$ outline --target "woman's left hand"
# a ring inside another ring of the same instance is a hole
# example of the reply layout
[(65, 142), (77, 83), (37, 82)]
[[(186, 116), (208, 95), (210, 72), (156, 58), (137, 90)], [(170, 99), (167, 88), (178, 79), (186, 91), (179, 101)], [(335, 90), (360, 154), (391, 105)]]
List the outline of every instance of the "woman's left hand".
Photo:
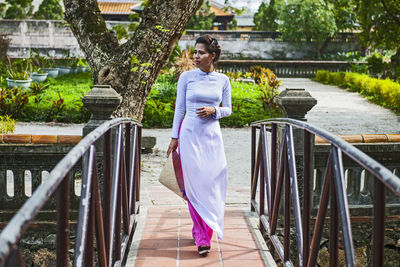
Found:
[(204, 118), (209, 116), (215, 113), (216, 113), (216, 111), (215, 107), (201, 107), (196, 109), (196, 112), (200, 118)]

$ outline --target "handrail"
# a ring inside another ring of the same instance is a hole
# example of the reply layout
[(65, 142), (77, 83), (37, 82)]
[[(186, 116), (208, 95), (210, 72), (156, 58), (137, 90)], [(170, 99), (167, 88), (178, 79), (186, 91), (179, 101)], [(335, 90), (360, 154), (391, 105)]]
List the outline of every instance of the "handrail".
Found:
[[(98, 179), (94, 143), (104, 136), (104, 151), (111, 146), (111, 129), (117, 126), (116, 134), (119, 138), (115, 144), (113, 169), (118, 169), (122, 164), (123, 170), (113, 176), (113, 187), (119, 187), (114, 183), (126, 181), (126, 177), (130, 178), (129, 189), (124, 188), (130, 191), (135, 190), (134, 198), (129, 199), (129, 205), (135, 205), (134, 214), (138, 211), (136, 202), (139, 198), (139, 192), (138, 188), (140, 176), (138, 168), (140, 160), (140, 150), (141, 124), (134, 120), (127, 118), (117, 118), (104, 123), (91, 132), (76, 145), (54, 168), (50, 173), (50, 177), (40, 185), (14, 216), (0, 234), (0, 266), (10, 264), (8, 257), (13, 251), (23, 234), (40, 210), (57, 190), (57, 213), (58, 225), (62, 224), (65, 228), (61, 229), (57, 228), (57, 242), (61, 241), (65, 247), (61, 250), (57, 249), (57, 266), (68, 266), (68, 237), (59, 232), (67, 232), (69, 216), (69, 203), (62, 203), (69, 200), (69, 172), (80, 159), (84, 157), (82, 186), (80, 204), (80, 214), (78, 224), (78, 231), (81, 231), (79, 227), (85, 225), (84, 217), (81, 213), (94, 212), (93, 209), (87, 210), (88, 202), (92, 201), (97, 217), (103, 217), (106, 221), (108, 216), (101, 216), (101, 207), (94, 204), (94, 198), (99, 205), (100, 200), (96, 193), (98, 188)], [(114, 210), (121, 210), (115, 207), (115, 199), (111, 199), (105, 193), (105, 215), (107, 211), (108, 203), (112, 201)], [(105, 172), (109, 172), (106, 166), (110, 167), (111, 154), (104, 153)], [(115, 232), (108, 233), (110, 229), (100, 229), (96, 227), (97, 238), (105, 232), (111, 235)], [(111, 266), (115, 263), (111, 253), (107, 266)], [(131, 125), (134, 125), (133, 138), (130, 145)], [(125, 124), (125, 135), (123, 143), (122, 132)], [(80, 238), (86, 238), (78, 235), (76, 243), (80, 243)], [(85, 265), (75, 261), (74, 266)], [(132, 230), (132, 222), (123, 222), (131, 225), (129, 232)], [(85, 247), (94, 240), (90, 242), (83, 242)], [(115, 253), (117, 262), (119, 253)], [(105, 174), (105, 179), (112, 179)], [(121, 193), (113, 198), (120, 198)], [(131, 167), (129, 171), (124, 165)], [(117, 156), (122, 160), (115, 160)], [(114, 240), (111, 236), (108, 240)], [(130, 153), (125, 154), (125, 150)], [(63, 237), (59, 239), (59, 234)], [(124, 164), (128, 160), (128, 164)]]
[(330, 143), (334, 145), (341, 150), (348, 156), (370, 172), (378, 177), (378, 179), (382, 179), (381, 181), (392, 191), (397, 195), (400, 196), (400, 181), (396, 175), (391, 172), (386, 168), (363, 152), (352, 145), (345, 141), (341, 138), (327, 131), (307, 123), (306, 122), (288, 118), (277, 118), (273, 119), (270, 119), (258, 121), (251, 123), (251, 126), (257, 126), (263, 124), (277, 123), (278, 124), (289, 124), (306, 130), (313, 134), (318, 136), (326, 140)]
[[(274, 249), (285, 266), (294, 266), (293, 259), (290, 255), (290, 245), (291, 211), (293, 211), (295, 228), (297, 253), (296, 257), (298, 266), (315, 266), (323, 230), (323, 225), (330, 200), (330, 230), (329, 244), (330, 266), (337, 266), (338, 260), (338, 250), (339, 220), (341, 221), (343, 240), (347, 266), (355, 266), (355, 258), (349, 210), (345, 185), (342, 152), (359, 164), (376, 177), (375, 182), (374, 218), (372, 258), (373, 266), (383, 266), (385, 207), (385, 187), (389, 188), (395, 195), (400, 197), (400, 178), (376, 161), (338, 137), (324, 130), (302, 121), (286, 118), (275, 118), (252, 123), (251, 194), (251, 209), (259, 215), (261, 232), (268, 234)], [(311, 208), (312, 160), (313, 135), (317, 135), (328, 141), (331, 145), (325, 172), (325, 177), (313, 233), (311, 236), (310, 227), (311, 221), (310, 212)], [(304, 131), (303, 154), (303, 196), (300, 201), (297, 179), (297, 171), (293, 133), (293, 127)], [(283, 185), (284, 185), (284, 234), (283, 245), (277, 234), (278, 217)], [(278, 125), (283, 125), (282, 134), (281, 151), (277, 150), (278, 138)], [(268, 152), (267, 137), (266, 131), (271, 131), (271, 153)], [(258, 180), (260, 185), (259, 192), (260, 200), (258, 204), (256, 199)], [(259, 130), (259, 140), (257, 146), (256, 141), (257, 130)], [(268, 212), (266, 216), (265, 208)]]

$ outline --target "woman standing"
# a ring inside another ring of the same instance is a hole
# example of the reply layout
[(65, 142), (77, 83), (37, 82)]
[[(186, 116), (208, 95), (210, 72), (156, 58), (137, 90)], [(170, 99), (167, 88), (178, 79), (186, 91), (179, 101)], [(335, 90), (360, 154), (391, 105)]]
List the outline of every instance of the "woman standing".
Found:
[(194, 54), (194, 60), (198, 69), (182, 73), (178, 81), (177, 94), (171, 141), (168, 149), (167, 156), (178, 148), (180, 155), (182, 170), (190, 215), (193, 221), (193, 227), (192, 234), (200, 254), (208, 253), (210, 249), (210, 242), (214, 230), (217, 234), (219, 239), (223, 239), (225, 202), (227, 183), (227, 167), (219, 119), (231, 115), (231, 86), (228, 76), (215, 72), (214, 65), (220, 57), (221, 49), (216, 39), (209, 35), (203, 35), (196, 39)]

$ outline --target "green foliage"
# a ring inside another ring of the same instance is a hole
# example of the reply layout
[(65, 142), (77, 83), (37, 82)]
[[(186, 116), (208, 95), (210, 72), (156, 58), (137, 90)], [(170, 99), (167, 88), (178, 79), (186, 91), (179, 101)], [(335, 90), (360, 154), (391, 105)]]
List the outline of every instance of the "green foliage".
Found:
[(367, 74), (338, 72), (321, 71), (317, 71), (315, 80), (322, 83), (336, 85), (341, 87), (350, 89), (352, 91), (358, 92), (373, 102), (384, 107), (400, 112), (400, 84), (389, 79), (383, 80), (369, 77)]
[(38, 10), (34, 13), (34, 18), (37, 19), (58, 20), (62, 20), (64, 17), (63, 10), (59, 0), (43, 0), (39, 6)]
[(118, 40), (118, 41), (123, 40), (128, 40), (133, 34), (139, 25), (140, 19), (140, 17), (138, 13), (133, 13), (129, 15), (129, 19), (131, 22), (127, 24), (119, 24), (112, 26), (112, 29), (115, 33)]
[(215, 18), (215, 13), (211, 12), (210, 11), (210, 6), (211, 8), (209, 1), (204, 1), (197, 13), (191, 17), (186, 27), (187, 29), (198, 30), (211, 30), (213, 27), (213, 22)]
[(285, 3), (281, 0), (275, 1), (276, 0), (271, 0), (268, 5), (264, 2), (262, 2), (254, 16), (253, 20), (255, 25), (253, 30), (266, 31), (276, 31), (278, 28), (278, 22), (277, 22), (279, 15), (280, 9), (284, 4)]
[(387, 63), (384, 61), (384, 57), (380, 55), (377, 53), (373, 53), (372, 55), (367, 58), (368, 66), (368, 70), (373, 74), (382, 74), (387, 67)]
[(289, 0), (283, 8), (279, 18), (281, 22), (279, 29), (282, 33), (282, 39), (297, 42), (313, 42), (315, 45), (315, 57), (320, 58), (328, 42), (336, 34), (343, 31), (348, 31), (353, 29), (355, 24), (354, 6), (351, 1), (339, 0)]
[(0, 94), (0, 115), (11, 115), (16, 119), (23, 121), (54, 121), (80, 123), (88, 121), (90, 114), (83, 106), (82, 102), (82, 98), (93, 86), (92, 78), (90, 73), (80, 73), (56, 77), (56, 79), (48, 78), (48, 84), (32, 84), (29, 90), (22, 90), (18, 88), (8, 89), (1, 89)]
[(29, 102), (28, 97), (28, 93), (23, 91), (23, 89), (19, 88), (15, 88), (9, 89), (0, 87), (0, 116), (3, 115), (10, 115), (15, 118), (17, 118), (22, 115), (23, 110), (26, 105)]
[(128, 35), (127, 26), (122, 24), (118, 24), (111, 27), (116, 34), (116, 36), (118, 40), (127, 39), (128, 37)]
[(359, 52), (357, 51), (351, 51), (349, 52), (339, 52), (337, 55), (337, 59), (343, 61), (353, 62), (357, 61), (361, 61), (363, 58)]
[(11, 79), (18, 80), (28, 80), (29, 78), (29, 74), (32, 72), (33, 68), (32, 62), (29, 58), (27, 59), (17, 59), (13, 61), (12, 62), (7, 68), (7, 77)]
[(400, 2), (397, 0), (387, 0), (383, 1), (369, 0), (354, 0), (357, 7), (357, 18), (362, 31), (359, 36), (366, 46), (371, 46), (374, 48), (379, 48), (399, 50), (400, 46), (400, 21), (399, 17), (400, 11)]
[(259, 90), (261, 93), (260, 99), (263, 105), (265, 111), (270, 111), (277, 108), (276, 104), (274, 104), (273, 99), (279, 94), (278, 89), (281, 84), (281, 80), (278, 80), (276, 75), (269, 69), (266, 69), (260, 66), (253, 66), (252, 69), (253, 73), (253, 77), (255, 81), (255, 83), (259, 85)]
[(0, 19), (3, 18), (4, 18), (7, 7), (7, 4), (5, 3), (0, 3)]
[[(248, 124), (255, 121), (278, 116), (281, 116), (280, 111), (274, 107), (265, 109), (265, 105), (263, 101), (263, 90), (260, 85), (236, 81), (231, 81), (232, 91), (232, 112), (231, 116), (224, 118), (220, 120), (221, 125), (225, 126), (238, 127)], [(147, 100), (144, 111), (142, 123), (144, 127), (172, 127), (175, 106), (177, 81), (173, 74), (162, 74), (158, 76), (157, 81), (154, 85)]]
[(32, 14), (34, 6), (32, 4), (33, 0), (6, 0), (6, 1), (9, 5), (5, 13), (4, 18), (7, 19), (25, 19), (29, 18)]
[(6, 134), (13, 133), (15, 129), (15, 123), (16, 123), (14, 119), (12, 119), (12, 117), (8, 115), (3, 115), (5, 116), (0, 116), (0, 134)]
[(327, 38), (333, 36), (337, 29), (335, 22), (333, 11), (333, 5), (321, 0), (289, 0), (283, 9), (280, 18), (282, 22), (281, 29), (284, 39), (292, 41), (314, 41), (321, 44)]

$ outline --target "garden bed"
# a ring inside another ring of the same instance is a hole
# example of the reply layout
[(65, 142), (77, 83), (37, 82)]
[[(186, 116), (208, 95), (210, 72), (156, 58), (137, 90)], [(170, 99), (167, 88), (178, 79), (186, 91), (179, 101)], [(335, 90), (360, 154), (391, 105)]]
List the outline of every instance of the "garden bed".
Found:
[[(0, 115), (10, 115), (17, 121), (48, 121), (72, 123), (83, 123), (88, 121), (90, 117), (89, 112), (83, 107), (82, 98), (93, 86), (93, 82), (91, 73), (76, 73), (47, 79), (46, 86), (34, 82), (30, 89), (15, 88), (11, 89), (7, 88), (5, 81), (2, 82), (0, 88)], [(228, 117), (221, 119), (221, 126), (240, 127), (246, 125), (254, 121), (275, 117), (280, 115), (279, 109), (270, 103), (265, 103), (265, 86), (263, 94), (263, 87), (258, 84), (235, 81), (232, 77), (231, 81), (232, 89), (232, 115)], [(175, 104), (177, 81), (173, 75), (169, 74), (160, 74), (148, 98), (145, 108), (142, 122), (144, 127), (172, 127)], [(276, 96), (272, 93), (269, 100)]]

